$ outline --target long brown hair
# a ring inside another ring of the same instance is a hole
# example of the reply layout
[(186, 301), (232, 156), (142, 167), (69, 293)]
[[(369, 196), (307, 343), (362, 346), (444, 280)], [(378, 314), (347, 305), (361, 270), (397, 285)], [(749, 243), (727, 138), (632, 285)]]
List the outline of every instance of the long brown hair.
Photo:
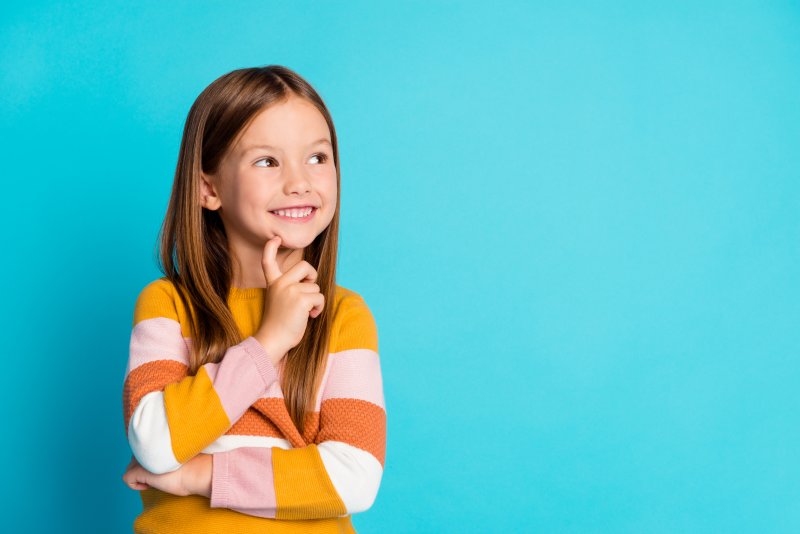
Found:
[[(200, 203), (201, 172), (214, 174), (222, 158), (257, 114), (268, 106), (283, 101), (293, 95), (301, 97), (316, 106), (327, 122), (330, 131), (338, 191), (340, 191), (340, 171), (336, 133), (330, 113), (318, 93), (297, 73), (279, 64), (260, 67), (238, 69), (221, 76), (204, 89), (192, 105), (185, 123), (171, 195), (158, 240), (157, 251), (159, 268), (177, 289), (184, 306), (189, 310), (191, 335), (189, 374), (194, 375), (203, 364), (220, 362), (228, 348), (243, 339), (227, 302), (232, 281), (233, 269), (226, 233), (218, 211), (204, 209)], [(340, 201), (337, 193), (336, 209), (331, 224), (305, 249), (303, 258), (318, 271), (316, 282), (325, 298), (324, 312), (309, 322), (302, 340), (287, 353), (281, 386), (288, 412), (300, 433), (304, 432), (306, 412), (313, 410), (316, 391), (323, 373), (328, 347), (334, 299)]]

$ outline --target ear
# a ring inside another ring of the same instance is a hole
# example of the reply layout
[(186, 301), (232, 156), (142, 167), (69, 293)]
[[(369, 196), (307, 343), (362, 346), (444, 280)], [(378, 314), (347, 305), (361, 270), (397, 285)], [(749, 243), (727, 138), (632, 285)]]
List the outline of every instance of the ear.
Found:
[(201, 172), (200, 197), (200, 202), (201, 206), (212, 211), (219, 209), (221, 205), (221, 201), (218, 195), (214, 183), (215, 181), (214, 177)]

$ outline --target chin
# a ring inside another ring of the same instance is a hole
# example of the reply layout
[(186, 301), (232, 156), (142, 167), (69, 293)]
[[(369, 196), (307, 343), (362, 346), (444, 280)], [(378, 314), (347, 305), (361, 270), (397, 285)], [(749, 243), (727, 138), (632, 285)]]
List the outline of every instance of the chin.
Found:
[(300, 249), (305, 248), (310, 245), (313, 241), (313, 239), (310, 240), (293, 238), (286, 238), (282, 235), (278, 234), (281, 238), (281, 244), (278, 249)]

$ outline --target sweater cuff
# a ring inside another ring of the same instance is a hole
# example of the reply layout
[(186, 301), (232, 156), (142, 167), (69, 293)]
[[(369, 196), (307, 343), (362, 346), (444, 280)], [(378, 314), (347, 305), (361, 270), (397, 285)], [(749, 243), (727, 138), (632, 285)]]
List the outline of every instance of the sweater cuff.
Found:
[(265, 384), (265, 389), (268, 389), (273, 383), (278, 380), (278, 372), (262, 344), (251, 335), (243, 340), (240, 344), (251, 358)]
[(210, 506), (214, 508), (226, 508), (249, 515), (267, 518), (276, 518), (277, 502), (272, 461), (272, 447), (240, 447), (212, 455), (212, 481)]
[(212, 453), (212, 480), (210, 502), (210, 507), (215, 508), (227, 508), (230, 500), (229, 496), (230, 490), (228, 471), (228, 462), (229, 452)]

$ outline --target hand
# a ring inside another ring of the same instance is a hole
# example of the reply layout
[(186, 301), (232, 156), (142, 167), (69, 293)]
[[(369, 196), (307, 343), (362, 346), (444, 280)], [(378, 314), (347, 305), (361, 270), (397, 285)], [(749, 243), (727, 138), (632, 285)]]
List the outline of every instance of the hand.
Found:
[(197, 494), (210, 498), (212, 473), (212, 458), (210, 454), (201, 453), (192, 458), (175, 471), (163, 474), (154, 474), (148, 471), (139, 464), (134, 456), (126, 469), (123, 479), (131, 489), (138, 490), (153, 488), (175, 495), (184, 496)]
[[(305, 332), (309, 317), (316, 318), (324, 311), (325, 299), (316, 281), (318, 272), (307, 262), (301, 259), (284, 273), (281, 272), (276, 260), (277, 250), (282, 239), (277, 235), (266, 243), (262, 260), (262, 264), (267, 284), (267, 293), (265, 301), (265, 308), (261, 326), (255, 336), (263, 344), (276, 363), (280, 358), (274, 359), (276, 354), (283, 356), (285, 352), (299, 344)], [(302, 257), (302, 249), (297, 249), (290, 254), (289, 258), (296, 256)]]

